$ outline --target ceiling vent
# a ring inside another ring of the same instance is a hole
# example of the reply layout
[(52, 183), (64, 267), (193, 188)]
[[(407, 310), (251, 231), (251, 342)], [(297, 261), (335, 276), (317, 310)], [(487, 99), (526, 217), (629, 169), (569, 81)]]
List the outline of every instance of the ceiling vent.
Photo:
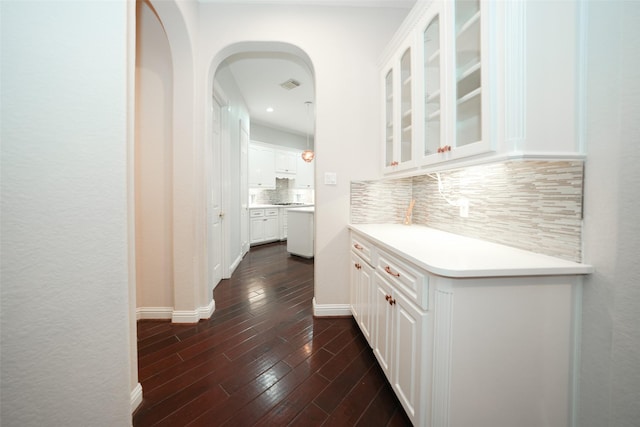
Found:
[(280, 84), (280, 86), (287, 90), (291, 90), (296, 88), (300, 86), (300, 82), (297, 82), (299, 81), (292, 79), (290, 79)]

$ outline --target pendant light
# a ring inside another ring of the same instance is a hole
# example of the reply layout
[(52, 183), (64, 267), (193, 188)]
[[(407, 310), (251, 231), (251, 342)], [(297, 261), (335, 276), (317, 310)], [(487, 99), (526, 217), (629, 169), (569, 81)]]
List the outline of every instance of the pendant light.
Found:
[[(307, 148), (304, 152), (303, 150), (301, 157), (305, 162), (309, 163), (313, 160), (315, 155), (313, 149), (312, 151), (309, 147), (309, 132), (307, 129), (306, 138)], [(306, 101), (305, 103), (307, 110), (307, 115), (309, 119), (309, 113), (309, 109), (312, 103), (311, 101)], [(311, 120), (308, 121), (311, 122)]]

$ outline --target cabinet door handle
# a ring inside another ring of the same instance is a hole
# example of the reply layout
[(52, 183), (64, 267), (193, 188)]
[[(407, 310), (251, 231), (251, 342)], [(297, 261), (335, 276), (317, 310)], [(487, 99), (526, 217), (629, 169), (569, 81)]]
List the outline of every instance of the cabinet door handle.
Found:
[(391, 298), (391, 295), (385, 295), (385, 298), (388, 302)]
[(355, 263), (355, 268), (359, 270), (363, 267), (358, 263)]
[(396, 302), (396, 300), (392, 298), (389, 299), (389, 304), (393, 306)]
[(400, 277), (400, 274), (398, 273), (393, 272), (389, 266), (386, 266), (384, 269), (387, 273), (395, 277)]

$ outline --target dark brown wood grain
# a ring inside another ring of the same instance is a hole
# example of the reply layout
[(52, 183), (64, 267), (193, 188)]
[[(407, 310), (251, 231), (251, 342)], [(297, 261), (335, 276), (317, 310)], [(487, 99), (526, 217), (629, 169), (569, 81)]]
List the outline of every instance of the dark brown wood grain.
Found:
[(132, 417), (134, 426), (313, 426), (409, 426), (410, 422), (378, 365), (372, 351), (352, 318), (314, 318), (312, 309), (313, 287), (313, 261), (288, 255), (285, 244), (277, 243), (252, 248), (229, 280), (223, 280), (214, 291), (216, 309), (211, 318), (192, 325), (179, 325), (164, 321), (138, 321), (138, 346), (139, 380), (143, 388), (143, 402)]

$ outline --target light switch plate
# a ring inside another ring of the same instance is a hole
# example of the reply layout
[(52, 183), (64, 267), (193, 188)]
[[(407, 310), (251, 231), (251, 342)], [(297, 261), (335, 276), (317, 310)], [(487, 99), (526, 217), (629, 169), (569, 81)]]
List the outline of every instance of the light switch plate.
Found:
[(337, 174), (335, 173), (329, 172), (325, 172), (324, 177), (324, 184), (327, 185), (336, 185), (337, 183)]

